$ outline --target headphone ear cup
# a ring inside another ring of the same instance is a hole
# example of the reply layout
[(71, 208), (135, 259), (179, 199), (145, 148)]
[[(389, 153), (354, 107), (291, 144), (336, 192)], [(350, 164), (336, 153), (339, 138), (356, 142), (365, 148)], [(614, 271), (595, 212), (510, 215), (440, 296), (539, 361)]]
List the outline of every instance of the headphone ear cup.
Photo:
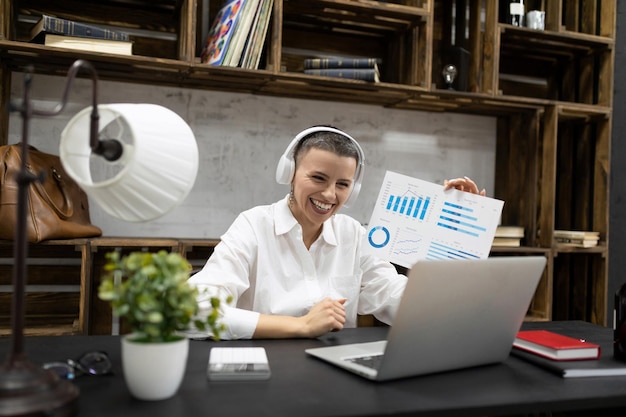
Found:
[(290, 184), (292, 180), (294, 174), (295, 166), (295, 162), (291, 159), (285, 155), (282, 155), (278, 163), (276, 173), (276, 179), (277, 183), (282, 184)]
[(361, 187), (361, 183), (362, 182), (359, 181), (355, 182), (351, 191), (351, 193), (346, 201), (343, 205), (343, 207), (348, 208), (355, 202), (358, 197)]

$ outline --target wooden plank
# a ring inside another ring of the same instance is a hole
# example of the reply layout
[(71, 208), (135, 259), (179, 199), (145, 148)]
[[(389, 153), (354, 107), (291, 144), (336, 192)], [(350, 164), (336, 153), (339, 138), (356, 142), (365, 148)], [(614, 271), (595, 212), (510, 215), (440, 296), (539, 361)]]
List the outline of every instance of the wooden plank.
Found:
[(598, 35), (608, 37), (614, 39), (616, 35), (616, 20), (617, 0), (602, 0), (600, 13)]
[[(9, 103), (11, 98), (11, 78), (12, 74), (7, 64), (0, 59), (0, 97), (1, 103)], [(6, 128), (0, 129), (0, 146), (8, 144), (9, 109), (7, 105), (2, 105), (0, 109), (0, 126), (5, 126)]]
[(480, 65), (480, 58), (483, 48), (481, 32), (481, 21), (482, 9), (481, 2), (479, 1), (472, 0), (470, 4), (469, 37), (468, 42), (468, 46), (470, 54), (469, 81), (469, 92), (480, 92), (480, 74), (481, 70)]
[[(574, 126), (576, 135), (573, 135), (574, 145), (574, 152), (572, 165), (576, 166), (575, 173), (575, 178), (571, 185), (571, 200), (574, 207), (575, 219), (574, 225), (580, 230), (594, 230), (594, 226), (592, 222), (594, 208), (593, 204), (594, 188), (594, 164), (596, 147), (595, 130), (595, 125), (587, 123), (577, 128)], [(606, 200), (606, 193), (604, 197)]]
[(198, 269), (202, 268), (213, 252), (215, 247), (219, 243), (218, 239), (201, 240), (193, 239), (184, 239), (179, 241), (179, 253), (183, 256), (190, 262), (194, 269)]
[(337, 11), (345, 11), (349, 12), (347, 18), (351, 18), (360, 15), (368, 15), (377, 19), (390, 21), (395, 20), (409, 19), (429, 15), (430, 5), (425, 8), (412, 5), (407, 5), (369, 0), (317, 0), (315, 1), (290, 1), (285, 10), (286, 13), (298, 13), (302, 14), (309, 13), (333, 15)]
[(554, 288), (553, 281), (553, 268), (554, 260), (551, 253), (546, 253), (547, 261), (546, 269), (543, 274), (529, 307), (529, 315), (535, 319), (544, 320), (552, 320), (552, 317)]
[(283, 0), (274, 0), (273, 8), (269, 31), (270, 32), (269, 45), (267, 49), (268, 53), (266, 60), (266, 69), (271, 71), (275, 74), (281, 71), (282, 49), (282, 44), (283, 40), (282, 36), (283, 32)]
[(568, 254), (559, 253), (555, 255), (555, 263), (553, 275), (553, 288), (554, 293), (553, 300), (553, 320), (568, 320), (570, 317), (570, 302), (571, 298), (570, 289), (570, 281), (571, 271), (569, 259), (570, 255)]
[(89, 7), (85, 7), (85, 3), (80, 0), (67, 0), (56, 2), (51, 2), (47, 0), (21, 0), (15, 3), (19, 13), (35, 17), (48, 13), (63, 18), (87, 23), (107, 25), (117, 27), (121, 30), (139, 29), (174, 34), (176, 33), (177, 22), (180, 17), (177, 12), (180, 7), (176, 1), (158, 2), (147, 0), (119, 1), (104, 1), (90, 2)]
[(411, 67), (417, 69), (418, 75), (418, 79), (410, 85), (417, 85), (427, 88), (431, 87), (432, 79), (433, 53), (433, 43), (434, 37), (433, 28), (434, 16), (431, 12), (426, 18), (426, 22), (413, 29), (414, 35), (413, 40), (413, 46)]
[(121, 237), (103, 237), (101, 238), (95, 238), (90, 240), (90, 244), (92, 252), (97, 252), (101, 249), (117, 248), (139, 250), (152, 250), (161, 248), (174, 251), (178, 250), (178, 240), (165, 238), (143, 238)]
[(91, 246), (89, 243), (79, 247), (81, 254), (80, 292), (79, 303), (79, 312), (78, 327), (77, 331), (81, 334), (86, 335), (91, 334), (91, 300), (94, 286), (93, 281), (93, 272), (92, 251)]
[(210, 0), (196, 0), (197, 6), (195, 14), (196, 24), (196, 31), (195, 54), (196, 57), (200, 57), (206, 41), (206, 38), (209, 32), (212, 22), (210, 13), (211, 11)]
[(493, 1), (491, 2), (486, 2), (485, 11), (485, 15), (482, 62), (482, 73), (481, 92), (496, 96), (498, 93), (498, 83), (500, 43), (500, 33), (498, 27), (498, 2)]
[(196, 45), (196, 40), (199, 36), (196, 31), (197, 27), (197, 8), (198, 10), (197, 0), (183, 0), (179, 13), (180, 17), (178, 20), (177, 38), (178, 48), (178, 59), (187, 62), (193, 62), (195, 57)]
[(595, 35), (597, 32), (597, 27), (596, 23), (598, 14), (598, 0), (581, 0), (580, 13), (580, 26), (578, 30), (581, 32)]
[(615, 55), (614, 50), (607, 50), (600, 53), (597, 60), (598, 65), (596, 81), (597, 81), (597, 104), (604, 106), (611, 107), (613, 106), (614, 83), (613, 80)]
[(590, 264), (591, 260), (588, 255), (576, 254), (578, 255), (567, 254), (570, 263), (569, 267), (571, 272), (570, 279), (569, 309), (568, 314), (568, 320), (583, 320), (588, 321), (590, 316), (590, 307), (588, 302), (590, 295), (589, 287), (590, 281)]
[(590, 273), (591, 278), (590, 289), (592, 295), (589, 301), (590, 306), (589, 321), (595, 324), (606, 326), (612, 326), (612, 318), (607, 317), (607, 309), (612, 298), (609, 298), (608, 289), (608, 264), (606, 256), (595, 256)]
[(545, 2), (545, 30), (550, 31), (557, 32), (561, 32), (561, 18), (563, 11), (562, 1), (555, 1), (553, 0)]
[(576, 100), (578, 102), (590, 104), (594, 104), (596, 101), (596, 86), (595, 82), (597, 79), (595, 64), (597, 60), (595, 56), (587, 56), (581, 58), (577, 65), (578, 85), (577, 89), (578, 93)]
[[(0, 40), (7, 40), (11, 39), (13, 13), (12, 0), (0, 0)], [(6, 63), (0, 60), (0, 103), (10, 103), (11, 95), (11, 71)], [(7, 105), (2, 105), (0, 109), (0, 126), (3, 126), (0, 130), (0, 146), (8, 144), (9, 109)]]
[[(25, 313), (26, 317), (31, 316), (47, 316), (51, 318), (55, 316), (69, 316), (78, 318), (78, 314), (79, 294), (66, 292), (36, 292), (32, 293), (28, 292), (26, 296)], [(0, 316), (6, 318), (11, 316), (12, 293), (0, 293)]]
[(4, 39), (8, 40), (11, 39), (11, 28), (13, 15), (12, 0), (0, 0), (0, 40)]
[(610, 189), (610, 172), (612, 125), (610, 119), (605, 119), (597, 122), (595, 129), (596, 139), (594, 151), (595, 155), (593, 169), (593, 176), (594, 180), (593, 187), (592, 229), (600, 232), (607, 245), (609, 241), (609, 228), (607, 219), (609, 219), (609, 201), (608, 197)]
[(552, 247), (552, 232), (555, 228), (556, 165), (557, 161), (557, 150), (558, 112), (555, 106), (546, 107), (543, 119), (543, 134), (541, 144), (541, 188), (540, 195), (538, 228), (540, 232), (538, 239), (538, 245), (545, 247)]
[(579, 138), (576, 135), (576, 129), (581, 127), (579, 123), (577, 127), (572, 123), (560, 123), (558, 129), (556, 170), (557, 176), (555, 197), (555, 222), (554, 229), (577, 229), (582, 226), (576, 223), (580, 218), (575, 211), (576, 207), (573, 203), (575, 197), (573, 194), (573, 187), (577, 187), (575, 174), (575, 170), (582, 168), (575, 165), (576, 162), (575, 157), (576, 144)]
[[(611, 135), (612, 125), (610, 119), (599, 120), (596, 126), (595, 161), (593, 175), (594, 179), (593, 188), (592, 229), (599, 231), (602, 236), (608, 252), (608, 246), (610, 241), (609, 216), (609, 187)], [(610, 325), (607, 313), (610, 300), (608, 292), (608, 261), (605, 256), (601, 256), (593, 265), (591, 287), (592, 294), (591, 305), (591, 321), (604, 326)]]
[(579, 21), (580, 23), (579, 14), (579, 4), (578, 0), (563, 0), (564, 25), (566, 30), (575, 32), (579, 31)]
[(539, 181), (539, 169), (537, 163), (539, 129), (538, 114), (534, 112), (526, 112), (498, 118), (497, 130), (496, 159), (496, 178), (498, 178), (494, 192), (495, 197), (508, 202), (515, 201), (517, 204), (505, 204), (502, 216), (502, 223), (524, 226), (525, 231), (525, 245), (530, 246), (535, 246), (537, 207), (538, 201), (536, 192)]
[[(81, 264), (60, 265), (56, 265), (27, 265), (27, 285), (75, 285), (77, 286), (81, 284)], [(0, 265), (0, 285), (12, 285), (13, 269), (14, 265)]]

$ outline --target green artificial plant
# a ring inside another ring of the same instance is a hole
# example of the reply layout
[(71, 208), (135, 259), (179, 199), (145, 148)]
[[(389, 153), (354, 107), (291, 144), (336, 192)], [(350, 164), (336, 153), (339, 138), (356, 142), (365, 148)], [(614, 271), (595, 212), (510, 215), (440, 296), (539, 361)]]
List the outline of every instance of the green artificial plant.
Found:
[[(124, 319), (136, 336), (134, 340), (147, 343), (175, 341), (182, 338), (180, 332), (189, 329), (192, 323), (200, 330), (210, 329), (214, 339), (219, 339), (220, 334), (225, 328), (223, 324), (219, 323), (221, 300), (217, 297), (210, 298), (212, 308), (205, 322), (197, 319), (199, 308), (197, 299), (198, 289), (188, 283), (191, 270), (191, 266), (185, 258), (178, 254), (162, 250), (156, 253), (146, 252), (134, 252), (122, 257), (119, 252), (106, 253), (105, 275), (99, 287), (98, 295), (100, 299), (111, 302), (114, 315)], [(116, 284), (116, 276), (120, 278)]]

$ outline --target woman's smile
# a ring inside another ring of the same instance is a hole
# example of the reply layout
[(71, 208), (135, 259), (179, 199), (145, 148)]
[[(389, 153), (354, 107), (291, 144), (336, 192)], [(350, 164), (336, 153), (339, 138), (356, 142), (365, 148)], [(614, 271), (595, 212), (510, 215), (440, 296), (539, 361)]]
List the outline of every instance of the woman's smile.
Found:
[(331, 210), (334, 204), (329, 203), (325, 203), (321, 201), (317, 200), (313, 198), (308, 199), (310, 200), (315, 210), (321, 213), (319, 214), (325, 214)]

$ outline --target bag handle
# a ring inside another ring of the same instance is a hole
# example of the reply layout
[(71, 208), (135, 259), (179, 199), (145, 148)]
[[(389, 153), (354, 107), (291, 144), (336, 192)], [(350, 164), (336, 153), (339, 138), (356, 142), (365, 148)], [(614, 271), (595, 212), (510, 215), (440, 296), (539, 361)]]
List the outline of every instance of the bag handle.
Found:
[[(51, 167), (52, 176), (61, 192), (65, 205), (67, 208), (67, 212), (63, 212), (55, 203), (49, 195), (45, 188), (40, 181), (35, 181), (34, 184), (38, 193), (55, 212), (60, 217), (65, 220), (73, 216), (73, 205), (66, 190), (65, 184), (61, 175), (54, 167)], [(32, 171), (29, 163), (27, 164), (28, 169)]]
[[(34, 187), (37, 192), (43, 199), (54, 211), (62, 219), (67, 220), (73, 216), (73, 206), (72, 201), (65, 188), (65, 184), (61, 174), (53, 167), (51, 166), (52, 176), (60, 191), (64, 201), (65, 207), (67, 207), (67, 211), (65, 212), (57, 206), (43, 186), (41, 181), (37, 180), (33, 181)], [(21, 143), (11, 145), (7, 145), (2, 160), (5, 161), (9, 152), (13, 152), (17, 160), (21, 165), (21, 152), (20, 152), (22, 145)], [(29, 172), (37, 177), (39, 173), (34, 173), (30, 161), (27, 161), (26, 166)], [(38, 151), (35, 147), (28, 145), (28, 151)]]

